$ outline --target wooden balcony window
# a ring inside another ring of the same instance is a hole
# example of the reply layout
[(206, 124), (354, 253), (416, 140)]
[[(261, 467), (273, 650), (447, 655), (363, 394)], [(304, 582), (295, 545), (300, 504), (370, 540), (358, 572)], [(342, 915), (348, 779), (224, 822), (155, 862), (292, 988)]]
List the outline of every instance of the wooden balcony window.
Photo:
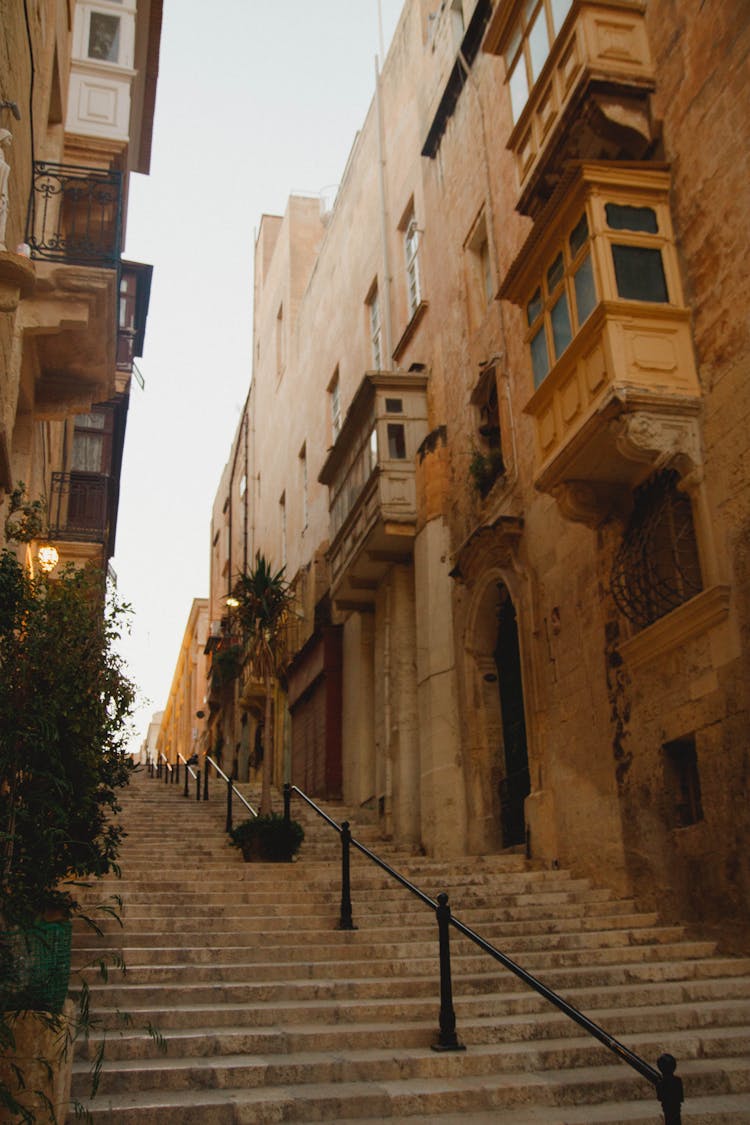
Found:
[(644, 159), (654, 137), (646, 103), (654, 84), (654, 71), (643, 21), (643, 5), (636, 0), (507, 0), (497, 5), (484, 41), (484, 50), (504, 58), (512, 121), (507, 147), (515, 154), (519, 180), (519, 210), (534, 217), (549, 198), (568, 160), (581, 158)]
[[(669, 208), (669, 174), (665, 167), (651, 164), (592, 162), (571, 170), (539, 219), (503, 283), (500, 294), (523, 308), (533, 393), (525, 409), (535, 418), (538, 456), (541, 466), (538, 487), (560, 483), (560, 458), (565, 451), (565, 478), (632, 480), (607, 452), (603, 407), (608, 401), (670, 404), (673, 412), (676, 398), (695, 403), (700, 397), (691, 339), (689, 310), (685, 309)], [(596, 441), (580, 439), (584, 424), (596, 430)], [(571, 441), (581, 447), (571, 460)]]

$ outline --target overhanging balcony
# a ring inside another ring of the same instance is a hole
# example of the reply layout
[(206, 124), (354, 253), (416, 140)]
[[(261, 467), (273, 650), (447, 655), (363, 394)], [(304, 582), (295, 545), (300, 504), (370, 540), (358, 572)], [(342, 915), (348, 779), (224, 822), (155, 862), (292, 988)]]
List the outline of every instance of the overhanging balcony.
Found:
[(59, 418), (88, 411), (93, 403), (111, 400), (117, 391), (117, 340), (119, 304), (122, 189), (120, 173), (65, 165), (35, 163), (29, 204), (26, 239), (36, 266), (36, 286), (33, 295), (21, 304), (21, 325), (25, 338), (35, 341), (36, 361), (35, 411), (39, 418)]
[(63, 542), (92, 543), (101, 544), (107, 549), (113, 525), (113, 510), (117, 504), (116, 486), (110, 477), (102, 474), (81, 472), (63, 473), (52, 473), (50, 506), (49, 511), (50, 535), (53, 539)]
[(526, 337), (535, 389), (524, 409), (533, 418), (536, 449), (535, 486), (555, 496), (568, 517), (596, 524), (617, 504), (619, 495), (635, 487), (658, 466), (679, 458), (694, 466), (700, 461), (697, 416), (701, 404), (691, 336), (690, 314), (684, 303), (669, 206), (670, 176), (667, 169), (653, 164), (592, 163), (571, 169), (540, 218), (501, 286), (500, 295), (521, 306), (525, 313)]
[(103, 171), (76, 166), (34, 162), (26, 239), (33, 259), (117, 269), (120, 263), (122, 208), (122, 177), (119, 171)]
[(426, 375), (373, 372), (365, 375), (351, 405), (338, 438), (321, 471), (318, 481), (329, 486), (331, 594), (339, 609), (366, 609), (374, 604), (377, 587), (391, 565), (408, 561), (412, 557), (416, 523), (415, 454), (427, 431)]
[(517, 210), (534, 217), (552, 194), (568, 161), (582, 159), (645, 159), (655, 138), (649, 110), (649, 96), (655, 85), (655, 74), (646, 34), (643, 3), (638, 0), (501, 0), (496, 8), (483, 43), (484, 50), (504, 57), (514, 125), (506, 145), (515, 155), (520, 193)]

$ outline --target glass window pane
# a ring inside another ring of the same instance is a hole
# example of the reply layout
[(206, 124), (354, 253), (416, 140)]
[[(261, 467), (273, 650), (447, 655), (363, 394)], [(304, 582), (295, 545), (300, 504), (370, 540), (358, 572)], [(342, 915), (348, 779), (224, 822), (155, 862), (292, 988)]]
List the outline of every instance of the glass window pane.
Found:
[(551, 310), (551, 317), (555, 357), (559, 358), (572, 339), (572, 335), (567, 296), (564, 291)]
[(564, 266), (562, 254), (560, 252), (547, 271), (547, 279), (548, 291), (551, 293), (563, 279), (564, 273)]
[(656, 213), (651, 207), (638, 207), (607, 203), (605, 209), (608, 226), (612, 229), (638, 231), (650, 233), (658, 233), (658, 225)]
[(385, 403), (385, 408), (387, 413), (403, 413), (403, 402), (401, 398), (386, 398)]
[(528, 99), (529, 90), (523, 52), (519, 57), (515, 67), (511, 73), (509, 80), (512, 114), (514, 123), (518, 120)]
[(377, 430), (373, 429), (371, 432), (369, 442), (369, 451), (370, 471), (374, 470), (377, 466), (378, 460), (378, 451)]
[(534, 382), (535, 387), (538, 387), (544, 379), (549, 371), (549, 361), (544, 327), (543, 325), (532, 339), (530, 344)]
[(654, 248), (612, 244), (612, 252), (618, 293), (621, 298), (667, 303), (669, 299), (660, 250)]
[(404, 425), (400, 423), (388, 423), (387, 427), (388, 449), (388, 455), (390, 459), (405, 459), (406, 455), (405, 434)]
[(527, 319), (530, 327), (540, 314), (543, 306), (540, 289), (538, 288), (533, 295), (527, 306)]
[(583, 246), (587, 240), (589, 234), (586, 214), (584, 213), (571, 233), (569, 240), (569, 244), (571, 256), (575, 257), (578, 252)]
[(120, 19), (121, 17), (92, 12), (90, 22), (88, 53), (89, 58), (105, 61), (118, 62), (119, 56)]
[(79, 414), (75, 416), (75, 425), (76, 429), (82, 428), (102, 430), (105, 428), (106, 414), (99, 412), (94, 412), (90, 414)]
[(504, 55), (506, 70), (510, 71), (514, 59), (522, 42), (522, 30), (519, 22), (515, 28)]
[(528, 34), (528, 38), (531, 66), (531, 78), (532, 84), (536, 82), (549, 53), (549, 46), (547, 25), (544, 11), (541, 7)]
[(103, 472), (103, 459), (104, 439), (102, 435), (94, 433), (76, 433), (74, 437), (72, 453), (71, 470), (98, 473)]
[(553, 20), (554, 31), (555, 35), (559, 34), (560, 29), (571, 6), (572, 0), (551, 0), (551, 5)]
[(577, 319), (579, 327), (584, 323), (596, 305), (596, 293), (591, 258), (590, 254), (587, 254), (575, 274), (574, 279)]

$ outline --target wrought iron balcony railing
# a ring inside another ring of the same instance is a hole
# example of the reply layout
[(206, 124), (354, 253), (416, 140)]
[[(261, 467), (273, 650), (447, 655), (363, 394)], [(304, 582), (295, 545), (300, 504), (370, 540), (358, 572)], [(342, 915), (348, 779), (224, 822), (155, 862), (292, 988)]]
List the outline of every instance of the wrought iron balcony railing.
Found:
[(69, 165), (35, 162), (32, 187), (29, 203), (26, 240), (31, 248), (31, 258), (83, 265), (89, 265), (115, 269), (119, 267), (121, 252), (122, 195), (122, 177), (119, 171), (104, 171)]
[(52, 473), (50, 508), (50, 535), (59, 540), (106, 544), (110, 532), (112, 503), (115, 497), (115, 489), (109, 477), (102, 474), (74, 472), (72, 473)]

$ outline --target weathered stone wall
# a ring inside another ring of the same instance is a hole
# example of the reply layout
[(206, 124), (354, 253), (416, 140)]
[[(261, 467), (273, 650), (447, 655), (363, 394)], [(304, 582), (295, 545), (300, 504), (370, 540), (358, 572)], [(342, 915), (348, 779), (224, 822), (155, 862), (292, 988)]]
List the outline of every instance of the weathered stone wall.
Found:
[[(400, 666), (385, 641), (397, 580), (390, 574), (378, 588), (373, 615), (350, 615), (344, 630), (344, 790), (348, 799), (365, 801), (399, 791), (389, 828), (405, 838), (418, 837), (432, 852), (477, 851), (500, 847), (497, 786), (502, 776), (502, 733), (493, 668), (498, 589), (507, 590), (516, 611), (531, 791), (525, 806), (532, 852), (706, 925), (741, 917), (748, 897), (746, 783), (749, 770), (747, 665), (750, 646), (748, 282), (750, 251), (742, 207), (748, 184), (748, 27), (742, 4), (671, 0), (645, 9), (658, 82), (651, 109), (662, 130), (652, 156), (672, 166), (672, 211), (702, 390), (703, 479), (691, 483), (707, 585), (732, 591), (728, 619), (671, 642), (635, 660), (631, 628), (616, 608), (609, 589), (613, 558), (623, 536), (623, 513), (613, 509), (597, 528), (567, 520), (553, 498), (534, 489), (535, 455), (532, 420), (524, 411), (534, 390), (521, 309), (487, 297), (479, 250), (486, 235), (492, 287), (496, 293), (530, 230), (530, 221), (515, 212), (519, 186), (507, 142), (512, 122), (502, 59), (479, 53), (432, 159), (419, 156), (448, 74), (447, 27), (430, 43), (426, 33), (427, 4), (408, 0), (384, 68), (382, 84), (392, 341), (398, 368), (428, 370), (428, 431), (439, 435), (417, 466), (418, 523), (414, 557), (414, 647), (405, 635)], [(376, 277), (382, 306), (389, 293), (381, 253), (377, 107), (373, 104), (357, 138), (333, 213), (322, 226), (312, 201), (292, 200), (285, 218), (265, 218), (257, 251), (254, 409), (255, 545), (281, 563), (279, 497), (286, 495), (288, 573), (307, 565), (328, 539), (328, 494), (316, 481), (332, 440), (329, 386), (338, 369), (342, 418), (372, 360), (366, 298)], [(678, 829), (663, 744), (689, 735), (696, 739), (704, 819)], [(505, 470), (482, 497), (469, 470), (480, 439), (477, 395), (494, 378)], [(409, 322), (402, 223), (411, 206), (418, 226), (422, 308)], [(394, 758), (391, 679), (404, 674), (398, 752)], [(305, 447), (308, 475), (308, 518), (303, 521), (299, 453)], [(276, 354), (277, 312), (283, 305), (286, 337), (281, 371)], [(404, 796), (416, 783), (420, 801)]]

